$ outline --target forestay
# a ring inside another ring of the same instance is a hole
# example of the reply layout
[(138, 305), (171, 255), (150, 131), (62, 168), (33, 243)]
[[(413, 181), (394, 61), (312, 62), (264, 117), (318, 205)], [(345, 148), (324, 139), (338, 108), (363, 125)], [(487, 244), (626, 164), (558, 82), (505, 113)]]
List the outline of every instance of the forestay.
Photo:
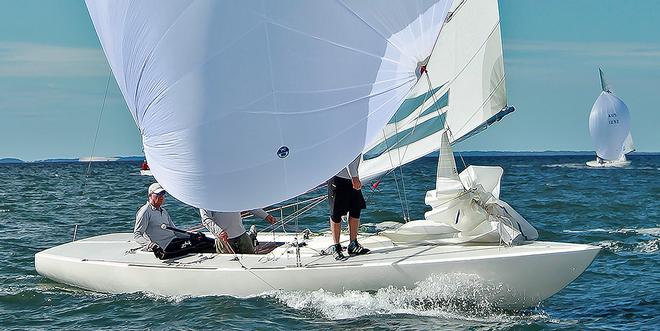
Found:
[(371, 178), (437, 150), (440, 146), (442, 132), (446, 125), (451, 129), (450, 141), (454, 143), (481, 131), (513, 110), (513, 107), (507, 107), (498, 4), (496, 0), (471, 0), (467, 1), (454, 1), (446, 22), (438, 38), (436, 47), (428, 60), (427, 70), (418, 81), (399, 109), (380, 133), (379, 139), (364, 150), (360, 171), (362, 177)]
[(155, 177), (170, 194), (187, 204), (217, 211), (233, 211), (265, 206), (300, 194), (331, 177), (348, 163), (376, 138), (418, 79), (415, 73), (419, 63), (429, 57), (450, 6), (451, 0), (329, 1), (230, 1), (192, 0), (170, 1), (87, 0), (86, 4), (107, 58), (130, 111), (142, 135), (145, 154)]

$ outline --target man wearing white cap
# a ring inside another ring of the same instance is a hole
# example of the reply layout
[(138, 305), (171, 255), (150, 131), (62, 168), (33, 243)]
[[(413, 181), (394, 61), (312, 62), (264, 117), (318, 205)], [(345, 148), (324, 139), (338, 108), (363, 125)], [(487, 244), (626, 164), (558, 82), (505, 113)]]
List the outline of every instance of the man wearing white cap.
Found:
[(148, 202), (137, 211), (134, 232), (134, 240), (144, 248), (154, 251), (154, 255), (160, 259), (167, 259), (191, 253), (204, 252), (215, 252), (214, 240), (206, 237), (203, 233), (187, 233), (170, 230), (176, 228), (169, 215), (165, 209), (161, 207), (164, 201), (166, 192), (158, 183), (154, 183), (149, 186), (148, 193)]

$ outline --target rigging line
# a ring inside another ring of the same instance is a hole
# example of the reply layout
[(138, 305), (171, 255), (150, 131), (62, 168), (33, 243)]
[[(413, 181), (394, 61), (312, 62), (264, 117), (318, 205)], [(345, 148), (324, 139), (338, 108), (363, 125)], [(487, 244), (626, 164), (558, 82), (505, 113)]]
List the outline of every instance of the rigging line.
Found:
[[(466, 167), (468, 166), (463, 157), (462, 153), (459, 151), (457, 151), (458, 154), (460, 158), (462, 163), (463, 163), (464, 168), (468, 168)], [(454, 141), (454, 139), (453, 134), (451, 130), (448, 130), (450, 137), (451, 135), (452, 141)]]
[[(396, 178), (396, 171), (394, 171), (394, 176), (398, 194), (399, 194), (399, 199), (401, 202), (402, 211), (404, 218), (405, 223), (410, 219), (409, 209), (409, 205), (407, 200), (407, 196), (405, 188), (405, 182), (403, 178), (403, 162), (409, 145), (406, 144), (402, 159), (400, 152), (400, 148), (396, 149), (398, 157), (398, 167), (400, 171), (401, 175), (403, 194), (403, 199), (401, 199), (401, 194), (399, 190), (398, 182)], [(415, 117), (415, 122), (411, 131), (392, 145), (392, 147), (387, 147), (387, 138), (385, 139), (386, 147), (386, 151), (390, 159), (390, 164), (393, 168), (392, 153), (390, 153), (391, 149), (406, 138), (414, 133), (417, 126), (419, 122), (419, 116)], [(432, 94), (430, 95), (435, 98), (435, 94), (431, 88), (425, 94), (425, 98), (428, 99), (428, 94)], [(399, 133), (398, 128), (398, 120), (394, 124), (395, 131), (395, 135)], [(405, 208), (404, 205), (404, 200), (405, 202)]]
[[(408, 204), (405, 190), (405, 186), (406, 185), (402, 185), (403, 193), (403, 199), (401, 199), (401, 193), (399, 190), (398, 181), (396, 181), (396, 174), (395, 177), (395, 181), (397, 185), (397, 190), (399, 194), (399, 200), (401, 201), (401, 205), (404, 222), (408, 223), (409, 216), (407, 213), (408, 208)], [(403, 172), (401, 168), (401, 163), (400, 148), (396, 148), (398, 158), (399, 156), (398, 162), (398, 166), (400, 170), (402, 183), (403, 184)], [(398, 121), (394, 122), (395, 131), (395, 135), (399, 133), (398, 128)], [(390, 155), (391, 159), (391, 153), (387, 153)], [(414, 131), (414, 127), (413, 129), (412, 131)]]
[(409, 203), (408, 203), (406, 190), (404, 177), (403, 172), (403, 164), (399, 166), (399, 167), (401, 175), (402, 186), (403, 194), (406, 210), (406, 222), (410, 221), (410, 212)]
[[(401, 175), (403, 194), (405, 202), (405, 206), (407, 213), (404, 210), (404, 218), (410, 219), (409, 203), (408, 203), (406, 190), (405, 189), (405, 182), (403, 172), (403, 167), (405, 159), (406, 154), (410, 144), (406, 144), (403, 151), (403, 156), (401, 156), (401, 148), (397, 148), (397, 153), (399, 157), (398, 164), (399, 162), (399, 168)], [(439, 108), (436, 97), (431, 84), (429, 76), (427, 69), (425, 72), (428, 84), (428, 89), (426, 93), (431, 95), (433, 102), (432, 106), (435, 106), (438, 113), (440, 116)], [(414, 133), (419, 123), (420, 116), (417, 116), (414, 123), (411, 131), (404, 137), (402, 137), (400, 141), (404, 139), (408, 136)], [(397, 126), (397, 122), (395, 122), (395, 131), (398, 131)], [(444, 122), (446, 127), (446, 117)]]
[[(453, 134), (449, 126), (448, 121), (448, 114), (449, 113), (445, 112), (444, 126), (446, 131), (447, 131), (449, 136), (451, 136), (451, 141), (455, 141), (454, 140)], [(427, 70), (426, 74), (427, 82), (429, 89), (432, 89), (432, 83), (429, 76)], [(459, 150), (458, 154), (463, 164), (464, 168), (467, 168), (467, 165), (462, 155)], [(436, 106), (436, 111), (439, 117), (441, 115), (440, 108)], [(437, 101), (434, 93), (433, 96), (434, 105), (437, 105)], [(453, 157), (453, 153), (451, 156)], [(451, 142), (450, 145), (451, 147)]]
[(234, 256), (235, 261), (237, 261), (240, 265), (243, 268), (257, 278), (270, 287), (274, 290), (277, 291), (278, 289), (276, 288), (268, 282), (251, 270), (251, 268), (245, 266), (242, 262), (238, 255), (233, 249), (229, 243), (225, 241), (226, 246), (229, 250)]
[(276, 228), (280, 226), (284, 229), (284, 225), (295, 219), (295, 216), (300, 215), (310, 210), (319, 204), (327, 198), (327, 196), (321, 196), (318, 200), (314, 201), (308, 205), (289, 215), (285, 217), (280, 219), (280, 223), (273, 224), (266, 227), (260, 232), (267, 232)]
[(397, 189), (397, 192), (401, 206), (402, 212), (404, 218), (404, 222), (406, 222), (406, 218), (404, 206), (402, 196), (401, 198), (401, 193), (399, 189), (399, 186), (396, 174), (396, 171), (393, 171), (392, 173), (395, 180), (395, 184)]
[[(396, 171), (393, 172), (397, 191), (398, 195), (401, 205), (402, 213), (404, 220), (404, 222), (407, 222), (407, 219), (406, 210), (404, 206), (405, 192), (404, 190), (404, 199), (402, 199), (401, 192), (396, 175)], [(398, 127), (398, 121), (396, 121), (395, 123), (394, 121), (395, 135), (399, 134)], [(392, 153), (387, 152), (390, 159), (391, 164), (392, 162)], [(401, 160), (399, 156), (399, 165), (396, 167), (400, 167)], [(399, 149), (397, 149), (397, 154), (399, 153)], [(392, 146), (392, 147), (396, 146), (396, 143)], [(387, 144), (386, 142), (386, 146), (387, 148)], [(403, 176), (402, 172), (401, 175)]]
[[(87, 169), (85, 173), (85, 178), (88, 176), (91, 169), (92, 161), (95, 151), (95, 149), (100, 129), (101, 121), (105, 106), (107, 98), (109, 87), (110, 81), (112, 77), (112, 72), (109, 68), (108, 78), (106, 83), (104, 96), (99, 115), (95, 134), (92, 148), (89, 160)], [(84, 188), (85, 181), (83, 181), (83, 186)]]
[[(404, 149), (403, 154), (403, 158), (400, 157), (399, 162), (400, 164), (399, 168), (401, 173), (402, 185), (404, 193), (405, 204), (407, 211), (407, 217), (410, 221), (410, 213), (405, 186), (405, 182), (403, 174), (403, 169), (405, 157), (410, 144), (407, 144)], [(427, 94), (431, 95), (433, 102), (432, 106), (435, 106), (437, 112), (439, 117), (441, 115), (440, 108), (437, 102), (436, 93), (434, 93), (430, 78), (427, 70), (424, 71), (428, 85), (428, 89)], [(414, 132), (418, 124), (420, 116), (418, 116), (412, 129), (410, 133)], [(447, 127), (447, 120), (445, 115), (444, 126)], [(400, 149), (397, 149), (398, 153), (399, 153)]]
[(412, 56), (406, 52), (400, 47), (381, 32), (373, 26), (355, 11), (348, 6), (343, 0), (337, 0), (337, 2), (343, 6), (347, 10), (356, 17), (378, 35), (387, 43), (389, 44), (403, 55), (407, 57), (412, 60), (416, 60), (414, 56)]

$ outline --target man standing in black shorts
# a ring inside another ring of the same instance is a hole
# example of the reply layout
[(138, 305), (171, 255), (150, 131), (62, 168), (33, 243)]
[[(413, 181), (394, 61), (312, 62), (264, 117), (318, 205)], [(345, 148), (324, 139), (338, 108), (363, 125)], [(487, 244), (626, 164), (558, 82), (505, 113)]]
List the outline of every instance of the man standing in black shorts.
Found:
[(328, 181), (328, 199), (330, 206), (330, 226), (334, 242), (333, 250), (335, 258), (339, 260), (347, 259), (343, 254), (340, 242), (341, 226), (341, 222), (342, 216), (348, 214), (349, 234), (350, 242), (347, 249), (349, 255), (359, 255), (368, 253), (369, 249), (365, 248), (358, 243), (357, 238), (360, 214), (361, 210), (366, 208), (366, 203), (362, 194), (361, 187), (362, 185), (358, 173), (358, 169), (361, 159), (361, 154), (344, 169)]

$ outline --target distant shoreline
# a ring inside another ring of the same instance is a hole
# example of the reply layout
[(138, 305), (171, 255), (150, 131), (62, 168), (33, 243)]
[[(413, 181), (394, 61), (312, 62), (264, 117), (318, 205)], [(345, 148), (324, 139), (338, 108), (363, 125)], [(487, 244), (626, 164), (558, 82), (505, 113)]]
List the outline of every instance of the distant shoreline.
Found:
[[(534, 156), (542, 157), (553, 156), (594, 156), (594, 151), (458, 151), (454, 153), (466, 157), (499, 157)], [(0, 164), (13, 164), (52, 163), (86, 163), (90, 162), (89, 156), (79, 158), (58, 158), (30, 161), (26, 161), (16, 158), (0, 158)], [(96, 157), (91, 160), (95, 163), (118, 162), (140, 162), (144, 160), (144, 156), (122, 156), (118, 157)], [(634, 152), (628, 155), (637, 156), (660, 156), (660, 152)], [(437, 157), (438, 153), (434, 152), (424, 157)]]

